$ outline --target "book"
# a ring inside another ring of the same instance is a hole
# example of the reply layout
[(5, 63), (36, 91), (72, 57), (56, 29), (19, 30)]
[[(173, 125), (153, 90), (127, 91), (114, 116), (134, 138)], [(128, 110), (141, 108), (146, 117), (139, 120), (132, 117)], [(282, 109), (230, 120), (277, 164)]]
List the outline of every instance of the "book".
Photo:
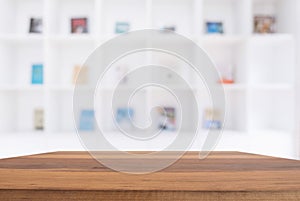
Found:
[(132, 122), (132, 121), (134, 117), (134, 110), (133, 108), (123, 107), (119, 107), (121, 108), (117, 108), (116, 113), (116, 122), (121, 129), (131, 129), (133, 127)]
[(116, 34), (125, 33), (129, 31), (130, 29), (130, 24), (127, 22), (116, 22), (115, 27), (115, 32)]
[(43, 29), (43, 23), (42, 18), (30, 18), (30, 22), (29, 33), (42, 33)]
[(88, 18), (71, 18), (71, 33), (77, 33), (81, 34), (84, 33), (88, 33)]
[(221, 65), (223, 66), (218, 66), (218, 69), (220, 73), (221, 77), (221, 79), (219, 81), (220, 83), (225, 84), (233, 84), (234, 82), (234, 77), (233, 66), (231, 65)]
[(218, 110), (215, 110), (211, 108), (207, 108), (206, 110), (205, 108), (203, 119), (203, 128), (206, 129), (211, 129), (216, 130), (221, 129), (221, 125), (222, 125), (220, 118), (220, 115)]
[(174, 25), (166, 25), (162, 27), (161, 30), (165, 32), (171, 31), (175, 32), (176, 30), (176, 26)]
[(94, 115), (94, 110), (88, 109), (83, 109), (80, 114), (79, 125), (79, 130), (82, 131), (93, 131), (94, 129), (95, 124)]
[(254, 33), (262, 33), (260, 34), (267, 33), (274, 33), (276, 32), (275, 28), (276, 24), (276, 20), (274, 16), (262, 15), (256, 15), (258, 16), (254, 16)]
[(176, 129), (176, 109), (173, 107), (163, 107), (158, 109), (159, 116), (158, 123), (158, 128), (164, 130), (171, 131), (175, 131)]
[(217, 22), (209, 21), (207, 22), (206, 23), (206, 33), (211, 34), (223, 34), (224, 32), (223, 23), (221, 22)]
[(44, 110), (42, 109), (35, 109), (34, 112), (34, 129), (37, 130), (43, 130), (44, 128)]
[(32, 77), (31, 82), (33, 84), (43, 84), (43, 64), (33, 64), (32, 67), (32, 75), (31, 79)]
[[(86, 84), (88, 80), (88, 68), (85, 66), (75, 65), (73, 69), (72, 82), (74, 84)], [(80, 77), (79, 75), (80, 73)]]

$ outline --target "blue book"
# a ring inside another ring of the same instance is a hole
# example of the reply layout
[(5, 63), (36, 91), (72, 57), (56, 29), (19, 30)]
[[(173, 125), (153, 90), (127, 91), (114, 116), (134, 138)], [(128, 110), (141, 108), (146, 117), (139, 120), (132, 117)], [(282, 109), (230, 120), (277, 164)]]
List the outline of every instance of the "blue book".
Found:
[(129, 31), (130, 29), (130, 24), (127, 22), (116, 22), (115, 27), (115, 32), (116, 34), (125, 33)]
[(118, 127), (122, 129), (133, 129), (132, 118), (133, 120), (134, 114), (134, 110), (132, 108), (124, 107), (120, 107), (122, 108), (117, 108), (115, 120), (116, 120), (115, 122)]
[(206, 120), (204, 124), (204, 128), (207, 129), (217, 130), (216, 129), (218, 130), (221, 129), (221, 121), (213, 120)]
[(134, 110), (131, 108), (123, 107), (125, 108), (118, 108), (117, 111), (116, 118), (116, 122), (119, 123), (126, 122), (131, 123), (131, 119), (133, 118), (134, 114)]
[(43, 64), (33, 64), (32, 67), (32, 84), (43, 84)]
[(206, 22), (207, 33), (212, 34), (223, 34), (224, 32), (223, 27), (223, 23), (221, 22)]
[(94, 110), (90, 110), (86, 109), (87, 110), (82, 110), (80, 114), (79, 130), (82, 131), (93, 131), (94, 129)]

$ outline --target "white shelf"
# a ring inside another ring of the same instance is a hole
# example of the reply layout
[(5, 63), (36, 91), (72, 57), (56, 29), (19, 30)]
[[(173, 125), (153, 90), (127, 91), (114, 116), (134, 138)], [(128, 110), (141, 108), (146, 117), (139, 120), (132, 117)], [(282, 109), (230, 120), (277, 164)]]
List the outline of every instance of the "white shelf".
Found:
[(71, 85), (52, 85), (48, 86), (48, 89), (51, 91), (64, 91), (69, 92), (67, 91), (72, 92), (73, 92), (75, 88), (75, 86)]
[(3, 35), (4, 34), (0, 35), (0, 42), (5, 43), (11, 42), (14, 43), (39, 43), (43, 42), (44, 38), (44, 36), (40, 34), (27, 34), (19, 35), (7, 34)]
[(274, 34), (254, 34), (248, 39), (250, 39), (254, 42), (264, 42), (264, 43), (268, 42), (277, 43), (284, 42), (293, 41), (295, 40), (295, 36), (292, 34), (284, 33), (286, 34), (280, 33), (276, 33)]
[[(5, 43), (11, 42), (16, 43), (40, 43), (46, 41), (53, 42), (66, 43), (75, 42), (90, 43), (94, 43), (98, 40), (104, 42), (114, 38), (119, 35), (117, 34), (99, 35), (97, 36), (89, 34), (75, 34), (55, 35), (45, 36), (42, 34), (25, 34), (21, 35), (11, 34), (2, 34), (0, 37), (0, 42)], [(273, 42), (277, 43), (289, 41), (294, 41), (295, 39), (292, 34), (254, 34), (250, 36), (234, 35), (223, 35), (217, 34), (205, 35), (201, 36), (188, 34), (186, 35), (182, 35), (193, 41), (197, 42), (201, 45), (219, 45), (226, 44), (230, 45), (233, 44), (237, 44), (251, 40), (254, 42)], [(161, 32), (166, 36), (162, 41), (169, 42), (173, 42), (177, 41), (177, 37), (172, 37), (172, 35)]]
[[(223, 87), (225, 91), (244, 91), (250, 88), (245, 84), (223, 84)], [(170, 89), (182, 91), (195, 91), (193, 92), (200, 91), (206, 91), (207, 89), (208, 88), (200, 87), (202, 88), (195, 86), (189, 87), (175, 86), (177, 85), (173, 86), (168, 86)], [(289, 85), (281, 85), (277, 86), (271, 85), (258, 85), (260, 86), (255, 86), (256, 88), (275, 89), (292, 89), (291, 87), (293, 86)], [(113, 91), (117, 88), (106, 86), (104, 87), (99, 88), (100, 91)], [(121, 86), (123, 87), (118, 87), (118, 90), (131, 91), (136, 89), (132, 87)], [(57, 86), (57, 90), (61, 89), (60, 88), (64, 89), (67, 87), (63, 87)], [(153, 91), (158, 90), (160, 89), (149, 89), (149, 91)], [(146, 90), (148, 89), (143, 89)]]
[[(130, 22), (130, 30), (135, 30), (149, 28), (160, 28), (175, 25), (178, 33), (191, 39), (207, 52), (214, 61), (220, 71), (225, 66), (232, 66), (235, 84), (223, 84), (227, 101), (227, 111), (228, 117), (223, 136), (231, 136), (234, 143), (234, 136), (245, 136), (257, 131), (268, 135), (282, 128), (284, 135), (292, 136), (293, 132), (287, 129), (295, 127), (295, 116), (297, 105), (293, 100), (296, 93), (295, 60), (297, 51), (295, 44), (297, 40), (294, 29), (296, 20), (293, 0), (175, 0), (33, 0), (1, 0), (0, 5), (0, 67), (0, 119), (6, 124), (0, 127), (0, 135), (31, 135), (31, 110), (38, 106), (44, 107), (45, 113), (45, 129), (42, 133), (38, 132), (33, 135), (64, 137), (67, 141), (74, 133), (73, 111), (70, 103), (74, 89), (72, 82), (73, 69), (75, 65), (82, 65), (91, 52), (102, 43), (116, 36), (114, 32), (116, 21)], [(144, 90), (145, 94), (138, 97), (139, 103), (135, 104), (137, 114), (145, 118), (145, 108), (150, 108), (154, 102), (166, 105), (174, 104), (168, 96), (156, 89)], [(253, 34), (253, 17), (258, 14), (276, 15), (278, 22), (278, 33), (272, 34)], [(183, 67), (179, 67), (177, 71), (192, 83), (192, 88), (187, 89), (174, 83), (172, 88), (182, 94), (192, 89), (199, 97), (200, 112), (210, 104), (204, 99), (206, 88), (196, 82), (192, 74)], [(103, 93), (102, 106), (104, 111), (101, 117), (108, 133), (114, 133), (111, 120), (106, 116), (110, 112), (105, 108), (110, 99), (106, 98), (115, 90), (109, 81), (99, 93)], [(89, 33), (80, 35), (70, 33), (70, 21), (71, 17), (88, 17)], [(31, 67), (32, 63), (44, 63), (44, 84), (40, 86), (30, 86)], [(210, 35), (205, 33), (205, 21), (223, 21), (225, 33), (221, 35)], [(43, 17), (44, 29), (43, 34), (28, 34), (29, 17)], [(165, 36), (160, 42), (168, 46), (179, 42), (174, 36), (161, 32)], [(191, 123), (196, 119), (194, 105), (190, 105)], [(140, 61), (152, 59), (158, 61), (164, 59), (159, 57), (143, 57)], [(130, 86), (120, 87), (122, 93), (131, 90)], [(128, 64), (137, 63), (129, 59)], [(190, 125), (184, 125), (187, 132)], [(93, 90), (87, 86), (83, 90)], [(136, 38), (137, 43), (143, 38)], [(273, 101), (276, 107), (272, 110)], [(185, 44), (181, 44), (182, 48), (186, 48)], [(257, 119), (261, 120), (265, 125), (261, 124)], [(278, 114), (283, 117), (277, 119)]]
[(62, 35), (50, 36), (48, 37), (50, 42), (58, 42), (62, 43), (77, 42), (87, 43), (91, 43), (95, 42), (96, 38), (92, 35), (88, 34), (71, 34), (67, 35)]
[(259, 85), (252, 85), (251, 84), (250, 89), (255, 90), (264, 90), (266, 92), (271, 91), (269, 92), (276, 91), (278, 92), (283, 91), (288, 91), (293, 92), (295, 90), (295, 86), (291, 84), (261, 84)]
[(247, 37), (246, 36), (242, 36), (238, 35), (232, 36), (216, 34), (212, 34), (210, 35), (205, 35), (199, 38), (200, 45), (201, 44), (212, 44), (216, 45), (225, 44), (234, 44), (246, 41), (247, 39)]
[(36, 85), (20, 86), (15, 86), (7, 85), (3, 85), (1, 86), (0, 87), (0, 91), (41, 91), (45, 90), (45, 87), (42, 85)]
[(246, 88), (248, 88), (246, 84), (223, 84), (224, 89), (227, 91), (234, 91), (238, 90), (243, 91), (248, 89)]

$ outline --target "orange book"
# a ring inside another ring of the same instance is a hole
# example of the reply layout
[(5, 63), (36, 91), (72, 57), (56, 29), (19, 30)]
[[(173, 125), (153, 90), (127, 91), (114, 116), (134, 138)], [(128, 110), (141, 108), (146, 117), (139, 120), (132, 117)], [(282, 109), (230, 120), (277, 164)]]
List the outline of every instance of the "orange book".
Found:
[[(72, 83), (75, 84), (83, 84), (87, 83), (88, 77), (88, 71), (87, 67), (84, 66), (82, 67), (78, 65), (76, 65), (73, 70), (73, 74)], [(80, 77), (79, 75), (80, 73)]]
[(234, 80), (226, 79), (222, 79), (221, 78), (220, 83), (225, 84), (233, 84), (234, 82)]

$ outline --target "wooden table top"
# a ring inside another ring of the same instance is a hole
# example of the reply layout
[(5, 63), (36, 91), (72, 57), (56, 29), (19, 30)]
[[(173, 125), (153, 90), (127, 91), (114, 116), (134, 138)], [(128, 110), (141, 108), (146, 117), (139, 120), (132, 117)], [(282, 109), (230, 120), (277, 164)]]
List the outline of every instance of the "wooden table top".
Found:
[[(203, 160), (198, 160), (198, 152), (188, 152), (178, 161), (171, 166), (159, 172), (148, 174), (136, 175), (117, 172), (111, 170), (103, 166), (92, 158), (87, 152), (55, 152), (0, 160), (0, 190), (30, 190), (34, 189), (43, 190), (118, 190), (178, 191), (286, 191), (300, 191), (300, 161), (290, 160), (236, 152), (212, 152), (209, 157)], [(119, 158), (116, 154), (108, 152), (108, 157), (112, 157)]]

